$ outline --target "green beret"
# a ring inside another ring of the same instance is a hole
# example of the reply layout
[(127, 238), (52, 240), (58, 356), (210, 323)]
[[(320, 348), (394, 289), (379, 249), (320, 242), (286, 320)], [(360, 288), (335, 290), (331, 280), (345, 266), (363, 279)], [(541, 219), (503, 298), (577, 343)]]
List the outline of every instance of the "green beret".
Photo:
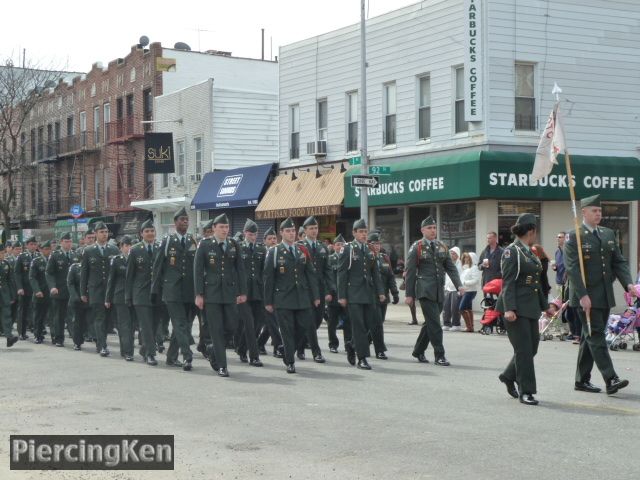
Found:
[(293, 220), (290, 217), (286, 219), (280, 224), (280, 230), (282, 230), (288, 228), (295, 228), (295, 224)]
[(36, 237), (34, 236), (30, 236), (25, 240), (25, 244), (30, 243), (37, 243)]
[(100, 230), (109, 229), (103, 221), (99, 221), (94, 224), (93, 229), (96, 233), (99, 229)]
[(243, 231), (247, 231), (251, 233), (257, 233), (258, 231), (258, 226), (253, 220), (249, 219), (247, 219), (243, 228)]
[(592, 207), (601, 207), (600, 195), (595, 195), (582, 199), (580, 202), (580, 206), (581, 208)]
[(52, 241), (48, 240), (44, 242), (40, 245), (40, 248), (51, 248), (51, 242)]
[(63, 240), (72, 240), (72, 236), (70, 232), (68, 232), (64, 234), (60, 237), (61, 242)]
[(176, 220), (180, 217), (184, 216), (188, 217), (188, 214), (185, 208), (186, 207), (183, 207), (175, 213), (173, 219)]
[(264, 232), (263, 237), (263, 238), (267, 238), (265, 237), (272, 235), (276, 235), (276, 232), (274, 228), (272, 227), (270, 227)]
[(95, 233), (93, 228), (91, 227), (89, 227), (85, 233), (85, 238), (88, 235), (93, 234)]
[(127, 245), (131, 246), (133, 243), (133, 242), (132, 238), (128, 235), (124, 235), (121, 239), (120, 241), (120, 245)]
[(155, 228), (153, 222), (154, 221), (150, 218), (149, 218), (140, 225), (140, 227), (139, 231), (143, 231), (145, 229), (151, 228)]
[(428, 226), (435, 225), (436, 225), (436, 221), (435, 220), (432, 216), (428, 216), (428, 217), (424, 219), (421, 223), (421, 228)]
[(368, 242), (379, 242), (380, 240), (380, 235), (379, 233), (374, 231), (369, 233), (367, 238)]
[(518, 217), (516, 221), (516, 225), (537, 225), (537, 221), (535, 215), (530, 213), (523, 213)]
[(306, 234), (305, 233), (305, 229), (302, 225), (301, 227), (299, 227), (298, 231), (298, 235)]
[(313, 226), (317, 226), (319, 224), (314, 216), (309, 216), (303, 223), (303, 227)]
[(229, 220), (226, 214), (224, 213), (223, 213), (214, 218), (213, 223), (214, 227), (217, 224), (224, 224), (228, 225), (229, 224)]
[(367, 224), (365, 220), (364, 219), (360, 219), (353, 223), (353, 230), (363, 229), (367, 229)]
[(344, 237), (340, 234), (335, 238), (333, 243), (346, 243)]
[(208, 230), (212, 229), (214, 224), (214, 220), (210, 220), (203, 226), (203, 230)]

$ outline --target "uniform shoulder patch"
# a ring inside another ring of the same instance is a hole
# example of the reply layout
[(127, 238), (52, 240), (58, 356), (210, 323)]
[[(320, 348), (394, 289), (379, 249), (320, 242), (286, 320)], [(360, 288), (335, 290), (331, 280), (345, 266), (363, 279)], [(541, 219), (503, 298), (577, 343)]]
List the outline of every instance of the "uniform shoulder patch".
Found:
[(507, 249), (505, 249), (503, 253), (503, 257), (509, 259), (511, 256), (511, 251), (508, 247)]

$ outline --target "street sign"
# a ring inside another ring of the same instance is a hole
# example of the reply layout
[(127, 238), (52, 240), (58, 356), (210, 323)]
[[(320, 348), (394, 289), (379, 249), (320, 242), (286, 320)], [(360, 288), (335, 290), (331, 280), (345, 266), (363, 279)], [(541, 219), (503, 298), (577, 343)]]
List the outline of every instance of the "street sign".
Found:
[(71, 219), (67, 219), (67, 222), (71, 224), (77, 223), (79, 224), (88, 223), (89, 218), (75, 218)]
[(371, 165), (369, 166), (368, 167), (368, 171), (369, 175), (391, 175), (391, 166)]
[(349, 159), (349, 165), (354, 166), (361, 165), (362, 161), (362, 157), (361, 156), (357, 156)]
[(378, 177), (374, 176), (366, 175), (352, 175), (351, 178), (351, 183), (352, 187), (365, 187), (374, 188), (378, 186)]
[(75, 204), (77, 205), (73, 205), (70, 210), (70, 214), (75, 218), (79, 218), (84, 212), (84, 211), (81, 205)]

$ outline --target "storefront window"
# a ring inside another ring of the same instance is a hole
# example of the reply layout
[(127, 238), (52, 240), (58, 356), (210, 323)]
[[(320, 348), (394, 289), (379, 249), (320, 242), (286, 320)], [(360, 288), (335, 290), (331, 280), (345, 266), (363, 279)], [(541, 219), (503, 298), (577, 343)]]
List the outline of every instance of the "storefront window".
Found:
[(376, 227), (381, 233), (381, 243), (384, 250), (389, 255), (393, 271), (398, 271), (398, 264), (403, 265), (404, 259), (403, 232), (404, 208), (379, 208), (375, 210), (375, 223)]
[(623, 254), (628, 260), (629, 256), (629, 204), (613, 203), (602, 203), (602, 220), (600, 225), (609, 228), (613, 230), (620, 245)]
[(470, 203), (444, 204), (440, 206), (440, 240), (450, 247), (457, 246), (463, 252), (476, 252), (476, 227), (475, 214), (476, 216), (475, 202)]
[(538, 223), (538, 238), (541, 238), (541, 231), (540, 227), (541, 223), (541, 204), (538, 202), (498, 202), (498, 227), (499, 245), (504, 246), (509, 245), (513, 240), (513, 236), (510, 229), (515, 223), (519, 215), (526, 213), (531, 213), (535, 215)]

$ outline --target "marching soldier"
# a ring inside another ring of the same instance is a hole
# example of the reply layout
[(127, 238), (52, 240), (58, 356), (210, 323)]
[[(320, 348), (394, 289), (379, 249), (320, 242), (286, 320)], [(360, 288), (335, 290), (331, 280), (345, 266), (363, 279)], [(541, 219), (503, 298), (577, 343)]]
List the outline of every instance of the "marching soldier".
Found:
[[(586, 285), (581, 276), (575, 230), (569, 233), (564, 246), (564, 259), (570, 287), (570, 306), (575, 307), (582, 324), (582, 337), (579, 349), (575, 381), (575, 390), (597, 393), (601, 389), (590, 383), (594, 361), (605, 381), (607, 394), (612, 395), (629, 384), (628, 380), (619, 379), (612, 363), (605, 338), (607, 322), (611, 308), (615, 306), (613, 287), (614, 280), (618, 279), (625, 289), (635, 297), (635, 290), (627, 261), (622, 254), (614, 232), (610, 229), (599, 226), (602, 219), (602, 212), (599, 194), (581, 200), (583, 222), (581, 229), (581, 239)], [(588, 335), (587, 318), (589, 313), (591, 322), (591, 335)]]
[(265, 297), (265, 309), (271, 313), (275, 311), (284, 345), (284, 361), (287, 366), (287, 373), (295, 373), (295, 358), (296, 342), (295, 333), (296, 329), (304, 332), (312, 350), (314, 361), (318, 363), (325, 363), (318, 344), (316, 331), (313, 319), (312, 306), (319, 306), (320, 300), (317, 281), (315, 277), (313, 264), (295, 242), (296, 234), (295, 224), (291, 218), (287, 218), (280, 225), (282, 241), (279, 245), (270, 248), (265, 263), (264, 275)]
[(391, 263), (388, 255), (381, 251), (380, 234), (372, 232), (368, 237), (368, 243), (376, 258), (380, 272), (384, 293), (386, 298), (385, 301), (380, 303), (381, 322), (385, 322), (388, 304), (391, 302), (391, 298), (393, 298), (393, 305), (399, 303), (399, 291), (396, 282), (396, 280), (391, 267)]
[(332, 285), (333, 290), (330, 292), (332, 297), (331, 301), (327, 304), (328, 320), (327, 325), (329, 341), (329, 348), (331, 353), (338, 353), (339, 341), (337, 331), (341, 318), (343, 322), (342, 329), (345, 348), (349, 356), (349, 363), (355, 366), (355, 351), (352, 346), (352, 337), (351, 326), (348, 320), (346, 309), (339, 304), (338, 299), (337, 285), (338, 279), (338, 268), (339, 258), (344, 248), (345, 241), (342, 235), (338, 235), (333, 242), (334, 248), (334, 252), (328, 257), (328, 264), (333, 278)]
[(298, 243), (303, 243), (306, 238), (305, 230), (304, 226), (301, 226), (300, 228), (299, 226), (297, 238)]
[[(213, 351), (213, 347), (209, 333), (208, 325), (206, 319), (204, 310), (196, 307), (199, 324), (199, 341), (196, 350), (202, 353), (205, 358), (210, 359), (210, 355)], [(214, 220), (212, 219), (207, 222), (203, 227), (203, 239), (210, 239), (213, 235), (213, 226)]]
[(110, 353), (107, 347), (106, 319), (107, 315), (107, 310), (104, 303), (111, 258), (118, 255), (118, 249), (108, 244), (109, 230), (103, 222), (99, 221), (94, 227), (96, 243), (90, 246), (85, 247), (82, 253), (80, 286), (81, 300), (90, 306), (96, 340), (96, 351), (106, 358)]
[(14, 268), (14, 275), (17, 291), (18, 300), (17, 321), (18, 334), (21, 340), (25, 340), (28, 338), (27, 331), (28, 326), (32, 325), (33, 319), (32, 291), (29, 276), (31, 263), (37, 255), (37, 243), (35, 237), (28, 237), (25, 242), (26, 250), (17, 256)]
[(156, 366), (157, 335), (160, 319), (154, 312), (157, 298), (152, 297), (151, 292), (153, 265), (157, 247), (155, 240), (156, 231), (151, 219), (141, 223), (140, 230), (143, 239), (131, 248), (127, 264), (125, 280), (125, 303), (134, 307), (140, 329), (139, 334), (142, 338), (142, 343), (140, 354), (149, 366)]
[(73, 350), (80, 351), (85, 338), (85, 334), (87, 330), (87, 315), (90, 309), (89, 305), (83, 302), (81, 298), (80, 282), (81, 276), (81, 264), (78, 256), (78, 262), (74, 263), (70, 266), (67, 278), (67, 286), (69, 293), (69, 300), (68, 307), (72, 312), (72, 325), (71, 329), (74, 345)]
[(79, 258), (76, 253), (72, 251), (72, 239), (70, 233), (65, 233), (60, 240), (60, 249), (52, 252), (47, 263), (46, 270), (46, 278), (53, 308), (52, 335), (56, 346), (62, 347), (64, 343), (64, 331), (67, 314), (69, 298), (69, 291), (67, 285), (68, 272), (71, 264), (79, 262)]
[(222, 377), (228, 377), (226, 350), (226, 335), (235, 333), (237, 318), (237, 305), (246, 302), (246, 280), (243, 264), (237, 242), (228, 237), (229, 229), (229, 222), (226, 214), (221, 214), (214, 219), (212, 237), (201, 241), (196, 252), (194, 273), (196, 302), (199, 309), (204, 309), (211, 339), (213, 343), (213, 354), (214, 358), (210, 359), (211, 367)]
[(7, 347), (13, 346), (18, 340), (18, 336), (12, 335), (13, 329), (13, 319), (11, 313), (11, 305), (15, 303), (16, 292), (13, 271), (9, 262), (5, 257), (5, 244), (0, 243), (0, 309), (1, 321), (3, 325), (3, 332), (6, 338)]
[[(192, 324), (196, 314), (193, 275), (194, 260), (196, 248), (194, 237), (187, 232), (189, 224), (188, 214), (183, 206), (174, 216), (175, 233), (164, 237), (157, 253), (153, 267), (153, 280), (151, 288), (151, 294), (157, 297), (161, 294), (168, 311), (172, 324), (172, 333), (169, 347), (167, 353), (167, 364), (172, 366), (181, 367), (186, 371), (191, 371), (193, 354), (190, 347)], [(178, 352), (182, 353), (184, 364), (178, 360)]]
[(117, 320), (120, 350), (121, 356), (127, 361), (134, 361), (134, 331), (132, 309), (125, 301), (126, 277), (127, 262), (132, 244), (132, 239), (126, 235), (120, 240), (120, 255), (114, 256), (111, 261), (105, 296), (105, 307), (108, 309), (114, 308), (116, 314)]
[[(352, 335), (358, 360), (358, 369), (372, 370), (366, 359), (370, 354), (368, 335), (371, 331), (377, 356), (385, 351), (384, 342), (381, 343), (380, 320), (377, 308), (378, 303), (385, 299), (382, 286), (378, 264), (366, 243), (368, 231), (365, 219), (359, 219), (353, 225), (354, 241), (345, 245), (344, 249), (338, 260), (338, 296), (340, 305), (347, 310), (352, 329)], [(346, 344), (349, 362), (353, 365), (354, 357), (351, 345)]]
[[(274, 313), (270, 312), (265, 309), (264, 319), (265, 321), (265, 325), (258, 338), (258, 346), (260, 353), (266, 354), (265, 344), (271, 336), (273, 349), (273, 356), (276, 358), (283, 358), (284, 354), (284, 348), (278, 325)], [(277, 245), (277, 235), (273, 227), (269, 227), (263, 234), (264, 245), (267, 252), (272, 247)]]
[[(14, 284), (15, 286), (15, 266), (17, 258), (22, 252), (22, 245), (18, 240), (12, 244), (11, 254), (4, 257), (8, 262), (11, 268), (13, 277)], [(18, 311), (18, 307), (19, 303), (17, 299), (11, 304), (11, 309), (12, 323), (16, 323), (17, 327)]]
[[(237, 332), (236, 350), (243, 362), (249, 361), (251, 366), (259, 367), (263, 365), (259, 358), (256, 334), (257, 327), (261, 327), (264, 323), (264, 310), (263, 296), (264, 292), (263, 281), (264, 264), (267, 252), (264, 245), (256, 243), (257, 238), (258, 226), (254, 221), (247, 219), (243, 229), (244, 240), (240, 245), (240, 253), (243, 261), (247, 284), (247, 302), (238, 305), (239, 321)], [(250, 355), (247, 360), (247, 351)]]
[[(49, 289), (46, 278), (46, 267), (51, 251), (51, 245), (50, 241), (46, 241), (40, 245), (40, 255), (36, 256), (32, 261), (29, 272), (29, 278), (33, 294), (32, 299), (34, 307), (34, 331), (35, 343), (42, 344), (44, 340), (45, 324), (47, 314), (50, 304), (50, 296)], [(53, 340), (53, 331), (52, 333), (52, 342)]]
[(422, 363), (429, 363), (424, 354), (430, 342), (433, 346), (435, 355), (435, 364), (441, 366), (450, 366), (446, 358), (442, 339), (443, 335), (440, 320), (440, 315), (443, 308), (445, 274), (449, 276), (460, 293), (464, 293), (457, 270), (449, 254), (449, 250), (445, 244), (436, 239), (437, 233), (436, 221), (430, 216), (421, 222), (421, 231), (423, 238), (415, 242), (410, 249), (407, 261), (406, 290), (406, 297), (405, 302), (410, 305), (418, 298), (425, 319), (414, 348), (412, 355)]

